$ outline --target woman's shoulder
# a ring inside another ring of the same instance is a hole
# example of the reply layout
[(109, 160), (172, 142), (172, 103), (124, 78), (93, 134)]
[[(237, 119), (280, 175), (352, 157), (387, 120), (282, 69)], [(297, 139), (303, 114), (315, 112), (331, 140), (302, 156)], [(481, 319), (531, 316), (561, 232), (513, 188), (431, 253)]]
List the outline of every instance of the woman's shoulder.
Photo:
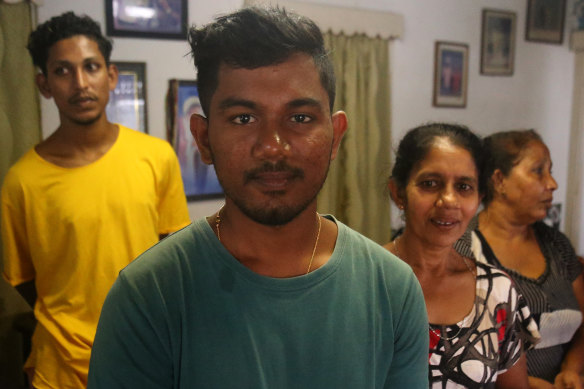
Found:
[(568, 237), (562, 232), (557, 228), (548, 225), (542, 221), (539, 221), (533, 224), (533, 228), (537, 237), (544, 242), (550, 242), (555, 244), (557, 243), (569, 245), (571, 248), (571, 243)]

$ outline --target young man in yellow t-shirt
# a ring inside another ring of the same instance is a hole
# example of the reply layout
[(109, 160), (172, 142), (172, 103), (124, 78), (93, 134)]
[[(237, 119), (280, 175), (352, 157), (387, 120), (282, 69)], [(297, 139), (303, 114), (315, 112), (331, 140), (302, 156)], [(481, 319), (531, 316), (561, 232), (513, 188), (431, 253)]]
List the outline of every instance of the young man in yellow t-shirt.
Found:
[(87, 383), (88, 364), (96, 326), (104, 299), (119, 271), (163, 236), (190, 224), (178, 160), (167, 142), (107, 121), (105, 110), (110, 92), (117, 83), (117, 69), (110, 62), (111, 42), (102, 35), (99, 25), (89, 17), (80, 17), (70, 12), (50, 19), (30, 35), (28, 48), (35, 64), (41, 71), (35, 79), (42, 95), (47, 98), (53, 98), (59, 111), (60, 125), (52, 135), (26, 153), (6, 174), (1, 193), (2, 235), (4, 250), (4, 277), (33, 305), (38, 322), (32, 339), (32, 351), (25, 368), (35, 388), (84, 388)]

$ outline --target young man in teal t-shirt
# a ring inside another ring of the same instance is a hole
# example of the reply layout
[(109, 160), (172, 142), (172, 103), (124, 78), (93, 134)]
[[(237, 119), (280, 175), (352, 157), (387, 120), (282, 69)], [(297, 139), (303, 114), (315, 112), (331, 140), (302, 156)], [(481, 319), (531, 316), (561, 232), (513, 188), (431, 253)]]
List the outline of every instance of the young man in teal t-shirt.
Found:
[(191, 129), (205, 163), (213, 164), (225, 193), (225, 206), (214, 215), (198, 221), (158, 244), (121, 272), (106, 301), (99, 324), (90, 367), (89, 388), (366, 388), (427, 388), (428, 350), (427, 320), (422, 292), (410, 268), (379, 246), (329, 216), (316, 213), (316, 198), (348, 124), (344, 111), (332, 112), (335, 94), (335, 76), (319, 28), (309, 19), (278, 9), (247, 8), (219, 18), (207, 26), (190, 30), (189, 39), (198, 73), (198, 87), (204, 115), (191, 116)]

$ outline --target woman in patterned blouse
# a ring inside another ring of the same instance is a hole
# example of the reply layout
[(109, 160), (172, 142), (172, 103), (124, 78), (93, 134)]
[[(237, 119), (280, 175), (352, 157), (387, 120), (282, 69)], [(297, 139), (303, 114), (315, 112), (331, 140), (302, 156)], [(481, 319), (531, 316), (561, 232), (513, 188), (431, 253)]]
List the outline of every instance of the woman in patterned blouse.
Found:
[[(404, 213), (405, 227), (401, 236), (384, 246), (412, 267), (423, 289), (430, 323), (429, 378), (431, 388), (528, 388), (528, 380), (520, 328), (532, 318), (509, 278), (502, 272), (488, 265), (476, 263), (473, 258), (460, 255), (452, 246), (462, 236), (480, 204), (479, 168), (481, 164), (482, 146), (480, 139), (465, 127), (440, 123), (433, 123), (410, 130), (399, 144), (391, 177), (388, 184), (392, 199)], [(531, 319), (533, 331), (538, 332)]]
[(484, 202), (485, 208), (479, 215), (472, 243), (475, 255), (509, 274), (524, 297), (539, 326), (541, 341), (535, 348), (527, 352), (527, 361), (530, 384), (533, 388), (582, 388), (580, 375), (584, 366), (584, 332), (581, 325), (584, 302), (584, 282), (581, 266), (569, 241), (563, 234), (541, 222), (552, 205), (553, 192), (558, 186), (551, 174), (552, 163), (549, 151), (538, 134), (532, 130), (521, 131), (511, 131), (494, 134), (485, 139), (486, 158), (484, 172), (486, 191)]

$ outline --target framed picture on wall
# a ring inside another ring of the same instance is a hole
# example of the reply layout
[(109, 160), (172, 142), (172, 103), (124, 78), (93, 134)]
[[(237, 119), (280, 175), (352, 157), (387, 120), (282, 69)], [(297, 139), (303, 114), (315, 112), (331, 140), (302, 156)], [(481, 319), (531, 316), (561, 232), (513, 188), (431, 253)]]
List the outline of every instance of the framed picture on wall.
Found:
[(118, 82), (114, 91), (110, 91), (109, 101), (106, 107), (106, 112), (108, 119), (112, 122), (118, 123), (135, 130), (148, 133), (146, 98), (146, 64), (143, 62), (118, 62), (112, 61), (112, 64), (116, 65), (119, 71)]
[(563, 40), (564, 24), (566, 0), (528, 0), (526, 27), (526, 40), (530, 41), (561, 44)]
[(488, 75), (494, 75), (509, 76), (513, 75), (514, 70), (514, 66), (516, 26), (516, 13), (512, 12), (488, 9), (484, 9), (482, 15), (482, 33), (481, 56), (481, 74)]
[(223, 192), (216, 175), (213, 165), (207, 165), (201, 160), (201, 156), (195, 141), (190, 131), (190, 116), (195, 113), (202, 114), (202, 110), (199, 98), (196, 81), (174, 79), (169, 81), (169, 88), (167, 96), (167, 135), (169, 142), (173, 145), (178, 157), (187, 200), (196, 200), (223, 197)]
[(105, 0), (106, 12), (106, 28), (107, 34), (111, 36), (186, 40), (187, 26), (188, 25), (187, 18), (187, 0)]
[(467, 98), (469, 47), (467, 44), (441, 41), (436, 41), (435, 46), (434, 85), (433, 98), (433, 105), (436, 107), (451, 107), (462, 108), (466, 107)]
[(543, 222), (551, 227), (558, 229), (560, 228), (561, 222), (561, 214), (562, 204), (560, 203), (554, 203), (547, 212), (546, 216), (543, 220)]

